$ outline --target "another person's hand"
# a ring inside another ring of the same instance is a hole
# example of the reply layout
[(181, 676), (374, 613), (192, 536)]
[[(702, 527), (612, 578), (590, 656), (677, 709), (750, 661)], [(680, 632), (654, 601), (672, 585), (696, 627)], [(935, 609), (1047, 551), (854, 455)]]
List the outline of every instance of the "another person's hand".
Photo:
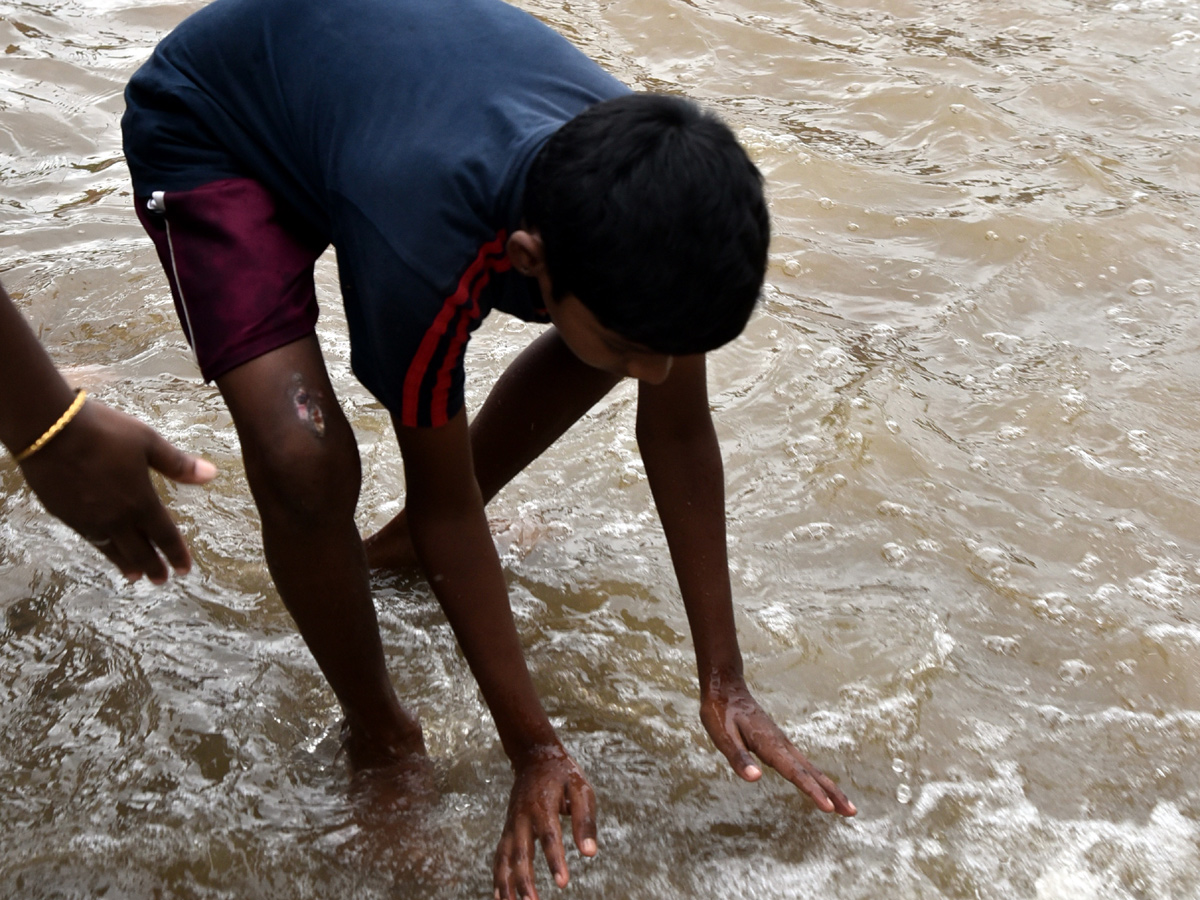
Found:
[(544, 748), (517, 766), (503, 834), (494, 859), (495, 900), (539, 900), (534, 877), (536, 846), (540, 843), (552, 875), (560, 888), (567, 886), (569, 877), (565, 856), (560, 816), (570, 815), (574, 841), (582, 855), (593, 856), (597, 853), (594, 794), (581, 769), (561, 746)]
[(717, 747), (740, 776), (747, 781), (757, 781), (763, 773), (750, 754), (755, 754), (813, 800), (821, 810), (852, 817), (858, 811), (832, 780), (812, 764), (794, 745), (754, 699), (741, 675), (714, 675), (702, 689), (700, 718)]
[(133, 418), (89, 399), (71, 422), (47, 444), (20, 464), (25, 478), (47, 510), (74, 529), (114, 563), (131, 582), (145, 575), (154, 583), (164, 583), (169, 575), (162, 555), (178, 575), (190, 570), (192, 560), (187, 546), (151, 483), (149, 472), (151, 468), (180, 483), (203, 484), (214, 478), (218, 470), (210, 463), (175, 448), (150, 427)]

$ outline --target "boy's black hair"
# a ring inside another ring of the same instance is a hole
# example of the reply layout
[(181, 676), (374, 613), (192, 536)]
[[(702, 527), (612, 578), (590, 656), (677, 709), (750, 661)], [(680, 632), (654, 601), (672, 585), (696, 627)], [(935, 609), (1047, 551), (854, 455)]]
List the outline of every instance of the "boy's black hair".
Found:
[(761, 290), (767, 263), (769, 224), (761, 175), (726, 124), (687, 99), (664, 95), (637, 93), (595, 104), (562, 126), (539, 152), (526, 179), (525, 226), (540, 233), (556, 300), (573, 293), (603, 325), (625, 338), (664, 354), (705, 353), (731, 340), (743, 331)]

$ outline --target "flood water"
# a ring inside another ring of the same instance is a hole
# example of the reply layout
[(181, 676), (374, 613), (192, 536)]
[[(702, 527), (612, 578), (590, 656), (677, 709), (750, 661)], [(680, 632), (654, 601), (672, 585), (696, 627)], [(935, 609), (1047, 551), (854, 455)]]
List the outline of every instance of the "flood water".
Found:
[[(833, 0), (521, 0), (631, 85), (694, 95), (726, 116), (768, 178), (775, 232), (764, 304), (743, 338), (713, 356), (709, 386), (726, 461), (731, 558), (743, 653), (757, 697), (815, 762), (836, 778), (861, 810), (853, 821), (823, 816), (773, 773), (754, 786), (738, 781), (701, 731), (689, 632), (633, 438), (634, 389), (622, 387), (499, 497), (490, 508), (530, 666), (560, 735), (591, 777), (600, 801), (601, 853), (592, 861), (569, 852), (573, 883), (561, 893), (539, 868), (543, 896), (617, 898), (988, 898), (1193, 900), (1200, 886), (1200, 0)], [(398, 692), (421, 713), (441, 795), (431, 809), (380, 817), (351, 792), (337, 744), (339, 709), (272, 589), (231, 423), (214, 388), (201, 384), (175, 321), (164, 277), (131, 209), (119, 135), (123, 84), (162, 34), (199, 4), (129, 0), (8, 1), (0, 4), (0, 275), (71, 380), (218, 464), (223, 475), (207, 488), (162, 486), (197, 558), (194, 573), (160, 588), (127, 585), (94, 551), (41, 510), (9, 459), (0, 462), (0, 893), (13, 898), (362, 898), (490, 896), (490, 864), (511, 779), (492, 724), (429, 589), (416, 577), (377, 577), (377, 607)], [(321, 339), (364, 456), (363, 531), (380, 527), (403, 503), (400, 459), (385, 411), (352, 379), (332, 257), (320, 262)], [(468, 403), (477, 409), (492, 379), (537, 330), (495, 315), (472, 344)]]

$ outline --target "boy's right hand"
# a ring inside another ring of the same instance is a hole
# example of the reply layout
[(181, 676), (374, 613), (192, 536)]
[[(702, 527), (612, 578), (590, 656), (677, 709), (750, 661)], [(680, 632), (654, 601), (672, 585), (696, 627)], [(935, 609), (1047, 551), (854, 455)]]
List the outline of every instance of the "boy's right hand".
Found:
[(701, 720), (717, 747), (744, 781), (753, 782), (761, 778), (762, 771), (751, 756), (751, 751), (813, 800), (821, 810), (849, 817), (856, 815), (856, 808), (835, 783), (800, 752), (752, 696), (739, 670), (735, 672), (714, 672), (702, 687)]
[(560, 816), (571, 816), (574, 843), (583, 855), (591, 857), (597, 853), (594, 793), (581, 769), (560, 745), (541, 748), (515, 764), (515, 776), (504, 829), (494, 860), (495, 900), (538, 900), (534, 876), (537, 843), (541, 844), (551, 873), (560, 889), (567, 885), (569, 877), (565, 856)]

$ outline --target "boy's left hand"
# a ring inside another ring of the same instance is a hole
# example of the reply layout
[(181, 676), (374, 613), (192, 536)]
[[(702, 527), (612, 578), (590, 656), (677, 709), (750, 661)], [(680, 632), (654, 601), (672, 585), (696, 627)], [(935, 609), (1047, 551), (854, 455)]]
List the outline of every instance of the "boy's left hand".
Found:
[(831, 779), (813, 765), (792, 743), (754, 699), (741, 676), (732, 674), (714, 674), (702, 688), (700, 718), (716, 745), (740, 777), (751, 782), (758, 780), (763, 773), (751, 756), (752, 752), (810, 797), (824, 812), (836, 812), (844, 816), (855, 816), (856, 808)]

